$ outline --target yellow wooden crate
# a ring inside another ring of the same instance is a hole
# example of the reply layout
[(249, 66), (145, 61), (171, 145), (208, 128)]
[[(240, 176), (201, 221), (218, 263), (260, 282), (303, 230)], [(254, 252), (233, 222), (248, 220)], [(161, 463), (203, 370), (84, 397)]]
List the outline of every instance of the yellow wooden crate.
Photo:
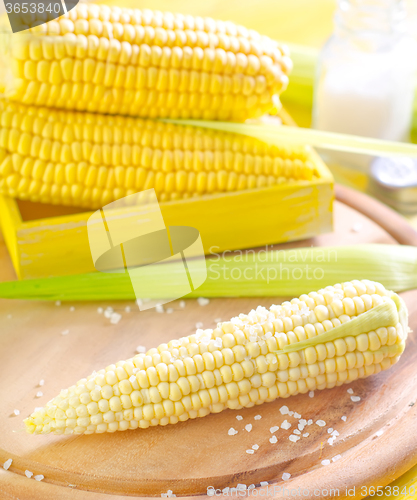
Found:
[[(159, 203), (166, 226), (183, 225), (199, 229), (206, 254), (228, 250), (262, 246), (269, 244), (303, 239), (332, 230), (333, 179), (329, 171), (314, 151), (311, 158), (316, 168), (317, 178), (311, 182), (295, 183), (230, 193), (204, 196), (200, 198)], [(57, 207), (47, 207), (0, 196), (0, 223), (18, 278), (33, 278), (82, 273), (94, 271), (87, 234), (87, 221), (92, 212), (70, 213), (74, 210)], [(37, 218), (30, 220), (37, 213)]]

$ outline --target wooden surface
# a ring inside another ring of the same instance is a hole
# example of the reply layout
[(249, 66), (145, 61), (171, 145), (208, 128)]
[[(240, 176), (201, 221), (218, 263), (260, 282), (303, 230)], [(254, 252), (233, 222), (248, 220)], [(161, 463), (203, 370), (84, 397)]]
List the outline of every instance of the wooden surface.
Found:
[[(42, 406), (62, 389), (80, 378), (117, 360), (132, 356), (137, 345), (153, 346), (175, 337), (190, 334), (199, 321), (210, 328), (218, 317), (224, 320), (260, 304), (269, 307), (274, 301), (270, 299), (213, 299), (205, 308), (190, 300), (183, 310), (175, 302), (173, 314), (157, 314), (154, 310), (139, 312), (131, 302), (132, 312), (125, 312), (126, 303), (77, 304), (72, 312), (69, 304), (56, 304), (0, 301), (0, 366), (1, 377), (0, 392), (0, 463), (13, 457), (11, 471), (0, 473), (1, 498), (105, 500), (103, 493), (113, 494), (110, 498), (121, 499), (123, 495), (142, 496), (159, 496), (169, 489), (179, 496), (191, 496), (204, 493), (207, 486), (224, 487), (268, 481), (289, 488), (308, 488), (313, 498), (313, 489), (339, 488), (342, 499), (346, 487), (374, 484), (386, 485), (411, 467), (417, 459), (417, 435), (413, 430), (417, 419), (415, 387), (417, 382), (416, 347), (413, 335), (400, 362), (389, 371), (350, 385), (362, 399), (359, 403), (352, 403), (345, 387), (316, 392), (314, 398), (302, 395), (239, 411), (230, 411), (171, 426), (111, 434), (69, 437), (57, 436), (30, 436), (23, 433), (21, 420), (36, 406)], [(297, 246), (339, 244), (352, 244), (361, 242), (396, 243), (395, 239), (379, 226), (350, 207), (338, 202), (335, 207), (336, 233), (297, 243)], [(278, 443), (270, 444), (270, 427), (281, 424), (286, 417), (294, 425), (297, 421), (278, 412), (284, 404), (307, 419), (324, 420), (327, 426), (321, 428), (315, 424), (305, 429), (310, 435), (294, 444), (287, 439), (291, 431), (278, 430)], [(96, 308), (111, 305), (123, 315), (120, 324), (112, 325)], [(411, 313), (411, 328), (417, 327), (417, 291), (403, 294)], [(23, 474), (26, 469), (46, 477), (42, 483), (26, 478)], [(341, 433), (332, 447), (327, 442), (329, 426)], [(340, 454), (343, 458), (325, 467), (320, 462)], [(280, 480), (284, 471), (292, 473), (291, 480), (284, 483)], [(260, 448), (251, 456), (245, 452), (256, 443)], [(228, 436), (230, 426), (240, 431), (234, 436)], [(247, 423), (254, 425), (251, 433), (243, 430)], [(20, 409), (21, 417), (10, 416), (14, 409)], [(350, 230), (356, 224), (363, 224), (359, 232)], [(43, 388), (36, 387), (40, 378), (46, 380)], [(39, 398), (34, 397), (39, 389), (45, 394)], [(235, 420), (238, 414), (244, 416), (242, 421)], [(259, 414), (262, 420), (253, 420)], [(356, 497), (362, 496), (357, 488)], [(347, 415), (346, 423), (340, 419)]]

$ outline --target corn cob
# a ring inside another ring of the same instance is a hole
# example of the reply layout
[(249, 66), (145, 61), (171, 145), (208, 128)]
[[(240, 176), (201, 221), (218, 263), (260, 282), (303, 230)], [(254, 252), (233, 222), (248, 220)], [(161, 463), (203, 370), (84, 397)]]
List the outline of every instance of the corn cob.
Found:
[(314, 171), (308, 147), (292, 148), (270, 146), (260, 141), (242, 135), (181, 126), (137, 118), (116, 116), (112, 117), (94, 114), (38, 108), (0, 100), (0, 193), (33, 201), (90, 208), (99, 208), (112, 201), (145, 189), (154, 188), (160, 201), (172, 200), (207, 194), (256, 188), (294, 181), (307, 181), (313, 179)]
[(8, 97), (25, 103), (52, 107), (148, 117), (188, 117), (239, 121), (260, 116), (277, 105), (279, 93), (285, 89), (292, 64), (286, 47), (254, 31), (232, 23), (185, 15), (80, 3), (65, 15), (16, 37), (11, 53), (11, 80), (4, 83)]
[(80, 380), (77, 384), (63, 391), (43, 408), (37, 410), (24, 421), (28, 433), (85, 434), (108, 432), (175, 423), (229, 409), (241, 409), (312, 390), (329, 388), (377, 373), (388, 368), (398, 361), (404, 349), (408, 331), (408, 317), (405, 305), (401, 298), (378, 283), (365, 280), (338, 284), (267, 309), (260, 307), (246, 315), (242, 314), (228, 322), (219, 323), (214, 330), (197, 330), (196, 334), (169, 342), (125, 361), (121, 361)]

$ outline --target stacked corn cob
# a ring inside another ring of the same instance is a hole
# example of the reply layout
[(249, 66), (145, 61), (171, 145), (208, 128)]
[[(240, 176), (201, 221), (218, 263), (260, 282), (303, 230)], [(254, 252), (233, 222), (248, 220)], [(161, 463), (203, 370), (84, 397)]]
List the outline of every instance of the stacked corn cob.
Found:
[(79, 4), (65, 16), (32, 29), (29, 36), (22, 34), (12, 48), (13, 76), (6, 90), (10, 98), (25, 103), (51, 107), (147, 117), (189, 117), (209, 119), (238, 120), (260, 116), (272, 108), (277, 95), (287, 86), (289, 73), (292, 64), (285, 47), (258, 33), (232, 23), (162, 12), (83, 4)]
[(154, 188), (160, 201), (231, 191), (263, 187), (293, 181), (312, 180), (315, 167), (309, 159), (309, 151), (307, 147), (289, 149), (272, 146), (244, 136), (169, 124), (138, 118), (104, 116), (87, 113), (53, 110), (0, 101), (0, 190), (10, 196), (49, 203), (98, 208), (112, 201), (145, 189)]
[[(170, 117), (236, 120), (258, 117), (279, 105), (278, 94), (285, 89), (292, 64), (285, 46), (255, 32), (229, 22), (184, 15), (90, 4), (79, 4), (64, 16), (14, 36), (10, 57), (10, 71), (4, 72), (0, 85), (8, 100), (0, 99), (0, 192), (18, 198), (49, 203), (95, 208), (142, 189), (154, 188), (161, 201), (221, 192), (256, 188), (293, 181), (309, 181), (315, 175), (307, 148), (292, 149), (269, 147), (258, 141), (231, 134), (206, 132), (154, 122), (148, 118)], [(106, 116), (97, 113), (131, 115), (136, 118)]]
[(36, 434), (70, 434), (111, 432), (174, 423), (219, 412), (227, 408), (236, 409), (249, 407), (311, 390), (329, 388), (377, 373), (388, 368), (398, 361), (403, 350), (409, 329), (407, 311), (403, 300), (379, 284), (371, 281), (351, 281), (305, 295), (266, 310), (260, 307), (247, 315), (241, 314), (229, 322), (219, 323), (215, 330), (197, 330), (196, 334), (163, 344), (133, 358), (109, 366), (81, 380), (48, 403), (45, 408), (36, 410), (25, 422), (27, 431)]

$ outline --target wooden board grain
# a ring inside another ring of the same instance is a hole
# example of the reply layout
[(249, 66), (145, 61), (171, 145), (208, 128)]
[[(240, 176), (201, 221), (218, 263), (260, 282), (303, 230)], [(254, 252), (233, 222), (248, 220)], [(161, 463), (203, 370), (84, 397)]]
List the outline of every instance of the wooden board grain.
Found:
[[(345, 386), (326, 391), (316, 391), (314, 398), (302, 395), (239, 411), (230, 411), (171, 426), (103, 435), (65, 437), (61, 436), (29, 436), (21, 432), (21, 416), (10, 416), (15, 408), (24, 416), (82, 377), (117, 360), (132, 356), (137, 345), (153, 346), (176, 337), (190, 334), (198, 321), (211, 328), (218, 317), (224, 320), (261, 304), (268, 307), (277, 300), (257, 299), (215, 299), (203, 308), (192, 299), (183, 310), (175, 302), (173, 314), (157, 314), (154, 310), (139, 312), (132, 303), (94, 304), (63, 305), (0, 301), (0, 402), (0, 463), (13, 457), (10, 472), (0, 474), (0, 491), (4, 498), (36, 499), (55, 498), (92, 500), (128, 496), (159, 496), (169, 489), (179, 496), (203, 495), (209, 485), (218, 488), (269, 481), (279, 487), (304, 488), (315, 498), (314, 490), (321, 492), (320, 497), (326, 498), (325, 490), (339, 488), (339, 498), (343, 498), (346, 487), (357, 487), (354, 498), (361, 498), (360, 485), (386, 484), (412, 466), (417, 458), (417, 435), (412, 431), (417, 419), (416, 391), (417, 375), (415, 336), (411, 336), (401, 361), (389, 371), (349, 385), (362, 400), (353, 404)], [(396, 240), (379, 225), (347, 205), (337, 202), (335, 209), (335, 232), (292, 245), (299, 246), (374, 242), (397, 244)], [(310, 435), (294, 444), (288, 440), (290, 431), (278, 430), (276, 444), (269, 443), (270, 428), (287, 420), (296, 425), (295, 418), (280, 415), (279, 410), (284, 404), (307, 419), (324, 420), (327, 424), (323, 428), (313, 424), (305, 429)], [(411, 313), (411, 328), (417, 328), (417, 291), (403, 294)], [(118, 325), (113, 325), (96, 310), (108, 305), (121, 312), (123, 318)], [(26, 469), (46, 477), (42, 483), (27, 479), (23, 474)], [(340, 434), (332, 446), (327, 443), (329, 426)], [(341, 454), (339, 461), (323, 466), (321, 462)], [(291, 480), (283, 483), (281, 479), (283, 472), (291, 473)], [(250, 455), (245, 452), (256, 443), (260, 448)], [(234, 437), (227, 434), (231, 426), (239, 432)], [(351, 205), (355, 205), (355, 193), (349, 192)], [(40, 378), (45, 380), (44, 388), (36, 387)], [(250, 433), (243, 429), (249, 422), (253, 426)], [(362, 225), (358, 233), (351, 230), (358, 224)], [(276, 490), (274, 497), (281, 498), (285, 495)], [(133, 307), (130, 313), (124, 311), (126, 305)], [(44, 395), (38, 399), (35, 394), (41, 390)], [(410, 228), (409, 237), (415, 236)]]

